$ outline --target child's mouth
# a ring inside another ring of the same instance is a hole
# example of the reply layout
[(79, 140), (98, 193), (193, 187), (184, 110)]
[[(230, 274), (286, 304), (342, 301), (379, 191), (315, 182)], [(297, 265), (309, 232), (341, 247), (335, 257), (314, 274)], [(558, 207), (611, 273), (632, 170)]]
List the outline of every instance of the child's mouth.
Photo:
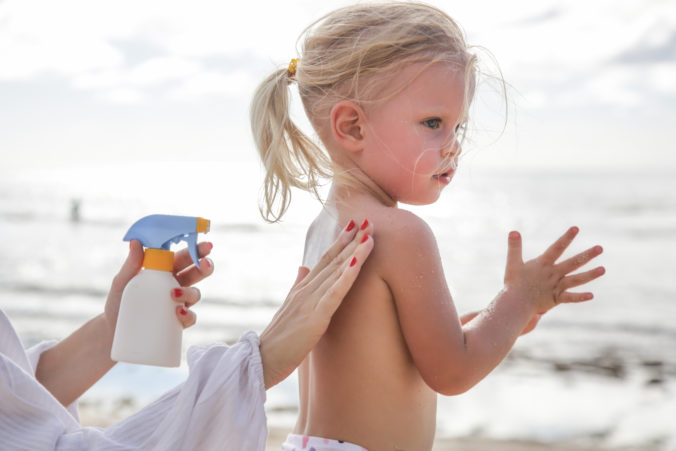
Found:
[(452, 176), (454, 171), (450, 170), (449, 171), (439, 174), (433, 176), (433, 179), (437, 180), (440, 183), (445, 184), (449, 184), (451, 181)]

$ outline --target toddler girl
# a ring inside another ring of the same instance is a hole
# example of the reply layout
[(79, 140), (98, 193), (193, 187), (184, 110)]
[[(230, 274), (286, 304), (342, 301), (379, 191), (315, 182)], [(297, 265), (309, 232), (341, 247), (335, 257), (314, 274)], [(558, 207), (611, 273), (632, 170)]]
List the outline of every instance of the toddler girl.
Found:
[[(460, 28), (447, 14), (433, 7), (414, 3), (386, 3), (351, 6), (330, 13), (307, 29), (299, 61), (294, 59), (288, 68), (277, 70), (261, 83), (251, 105), (252, 132), (266, 169), (264, 216), (272, 222), (280, 219), (289, 205), (292, 187), (315, 191), (321, 176), (332, 176), (332, 185), (322, 210), (307, 231), (303, 264), (312, 267), (350, 217), (361, 220), (346, 227), (360, 227), (370, 234), (377, 233), (378, 243), (326, 332), (299, 369), (300, 407), (298, 423), (282, 449), (349, 450), (430, 450), (435, 432), (436, 394), (453, 395), (467, 391), (500, 363), (521, 333), (533, 327), (539, 315), (560, 303), (588, 301), (593, 294), (568, 291), (603, 275), (602, 267), (570, 276), (602, 251), (599, 245), (560, 263), (556, 262), (578, 232), (573, 226), (538, 258), (523, 263), (519, 232), (510, 232), (504, 288), (483, 312), (460, 319), (447, 287), (435, 238), (425, 222), (410, 212), (398, 208), (398, 204), (428, 204), (436, 201), (455, 173), (461, 151), (460, 141), (476, 85), (476, 57), (469, 52)], [(326, 152), (300, 131), (289, 118), (288, 86), (296, 82), (306, 113)]]

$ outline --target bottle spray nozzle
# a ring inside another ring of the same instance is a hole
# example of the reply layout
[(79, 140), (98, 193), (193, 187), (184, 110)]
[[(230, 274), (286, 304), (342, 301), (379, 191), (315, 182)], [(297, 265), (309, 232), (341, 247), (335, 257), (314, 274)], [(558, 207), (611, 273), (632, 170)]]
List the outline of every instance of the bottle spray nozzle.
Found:
[(189, 253), (193, 261), (198, 268), (200, 267), (197, 249), (197, 233), (207, 233), (210, 228), (210, 221), (204, 218), (196, 217), (165, 215), (156, 214), (142, 218), (132, 225), (124, 237), (123, 241), (138, 240), (146, 248), (169, 250), (171, 244), (187, 241)]

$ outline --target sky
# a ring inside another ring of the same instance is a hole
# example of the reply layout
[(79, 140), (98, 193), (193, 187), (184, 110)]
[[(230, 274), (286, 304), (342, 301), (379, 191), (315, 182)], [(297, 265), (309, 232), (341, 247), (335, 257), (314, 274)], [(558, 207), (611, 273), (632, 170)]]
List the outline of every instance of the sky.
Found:
[[(228, 162), (257, 160), (248, 122), (249, 101), (257, 83), (268, 73), (298, 55), (296, 41), (303, 28), (324, 13), (351, 2), (302, 0), (229, 2), (214, 0), (174, 1), (0, 0), (0, 151), (3, 169), (120, 165), (150, 161)], [(479, 54), (488, 71), (500, 71), (508, 85), (506, 105), (490, 84), (485, 84), (474, 114), (475, 124), (472, 140), (465, 145), (466, 160), (477, 167), (621, 170), (676, 168), (676, 2), (672, 0), (513, 0), (438, 0), (428, 2), (445, 10), (462, 25), (469, 43), (482, 49)]]

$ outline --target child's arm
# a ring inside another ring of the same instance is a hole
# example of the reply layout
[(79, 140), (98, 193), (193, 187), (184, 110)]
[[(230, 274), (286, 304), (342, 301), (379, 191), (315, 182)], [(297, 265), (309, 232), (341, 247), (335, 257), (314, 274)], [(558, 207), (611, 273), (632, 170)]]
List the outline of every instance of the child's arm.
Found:
[[(113, 280), (106, 304), (104, 313), (93, 318), (66, 338), (41, 354), (36, 370), (36, 378), (64, 406), (70, 405), (114, 366), (115, 362), (110, 359), (110, 352), (122, 293), (126, 285), (140, 271), (143, 258), (143, 248), (139, 242), (133, 241), (130, 245), (130, 253), (117, 276)], [(191, 285), (213, 273), (213, 264), (201, 264), (201, 271), (194, 267), (186, 249), (177, 253), (175, 259), (175, 275), (182, 286)], [(177, 317), (184, 327), (188, 327), (195, 323), (195, 314), (184, 306), (190, 306), (199, 300), (199, 291), (195, 288), (183, 288), (181, 293), (170, 293), (176, 303)], [(199, 256), (203, 257), (209, 254), (212, 246), (208, 243), (201, 243), (198, 247)]]
[[(600, 247), (593, 248), (559, 264), (554, 264), (578, 232), (572, 228), (541, 256), (525, 263), (521, 259), (521, 239), (517, 232), (510, 234), (505, 286), (489, 306), (463, 327), (446, 284), (436, 242), (430, 229), (423, 221), (408, 212), (400, 211), (393, 227), (385, 232), (388, 236), (379, 236), (382, 250), (383, 276), (393, 293), (402, 330), (410, 352), (417, 367), (426, 383), (437, 392), (448, 395), (462, 393), (477, 383), (500, 363), (534, 316), (547, 311), (559, 303), (578, 302), (590, 299), (591, 293), (572, 294), (567, 289), (585, 284), (603, 274), (603, 267), (572, 276), (566, 275), (582, 266), (601, 253)], [(397, 243), (385, 248), (384, 243)]]
[[(520, 335), (524, 335), (532, 331), (537, 325), (542, 315), (542, 314), (537, 313), (532, 316), (530, 320)], [(468, 323), (483, 311), (475, 311), (465, 314), (463, 314), (460, 318), (461, 323), (463, 326)]]

